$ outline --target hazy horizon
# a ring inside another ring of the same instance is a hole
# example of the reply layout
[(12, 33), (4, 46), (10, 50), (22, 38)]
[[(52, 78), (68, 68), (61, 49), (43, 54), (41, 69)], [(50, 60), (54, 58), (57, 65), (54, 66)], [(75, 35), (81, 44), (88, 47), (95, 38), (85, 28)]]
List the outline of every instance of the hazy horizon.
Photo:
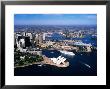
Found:
[(97, 14), (15, 14), (14, 17), (14, 25), (97, 25)]

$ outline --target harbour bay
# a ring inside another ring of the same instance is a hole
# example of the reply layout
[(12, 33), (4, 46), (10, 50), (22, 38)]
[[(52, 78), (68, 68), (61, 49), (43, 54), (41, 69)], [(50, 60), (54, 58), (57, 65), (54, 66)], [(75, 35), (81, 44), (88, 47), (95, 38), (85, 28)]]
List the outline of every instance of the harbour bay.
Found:
[[(96, 76), (97, 74), (97, 50), (90, 52), (74, 52), (74, 51), (72, 52), (76, 55), (72, 56), (68, 55), (63, 55), (65, 54), (60, 53), (60, 51), (56, 50), (48, 50), (44, 49), (43, 51), (42, 49), (42, 54), (49, 58), (53, 58), (53, 57), (57, 58), (58, 56), (62, 56), (66, 58), (69, 62), (70, 65), (66, 68), (61, 68), (54, 66), (45, 64), (40, 66), (38, 65), (40, 64), (36, 64), (30, 65), (25, 67), (15, 68), (14, 73), (15, 76)], [(92, 45), (97, 46), (97, 41), (96, 37), (95, 40), (91, 39), (91, 35), (90, 37), (89, 35), (84, 38), (79, 38), (81, 39), (76, 38), (76, 39), (74, 37), (74, 40), (81, 40), (84, 42), (94, 44)], [(62, 38), (59, 34), (55, 34), (49, 39), (54, 40), (58, 37), (57, 41), (58, 40), (61, 40)], [(64, 38), (63, 39), (64, 41)]]
[[(19, 14), (15, 14), (14, 19), (15, 23), (14, 26), (14, 76), (97, 76), (97, 18), (96, 20), (97, 16), (96, 14), (61, 14), (63, 15), (55, 14), (34, 14), (30, 15), (26, 14), (23, 15)], [(26, 16), (28, 16), (25, 18), (20, 18), (25, 15)], [(37, 21), (34, 24), (33, 21)], [(93, 18), (88, 18), (89, 16)], [(21, 22), (25, 21), (25, 23)], [(30, 19), (26, 18), (29, 17)], [(34, 16), (35, 18), (32, 17)]]
[[(63, 76), (61, 75), (66, 76), (96, 76), (97, 74), (96, 75), (97, 67), (97, 62), (96, 57), (97, 59), (97, 54), (95, 50), (94, 52), (88, 53), (80, 52), (82, 53), (75, 53), (75, 56), (71, 57), (73, 56), (61, 55), (64, 56), (66, 59), (67, 57), (67, 59), (70, 63), (69, 67), (65, 68), (61, 68), (54, 66), (48, 65), (44, 65), (40, 66), (37, 64), (31, 65), (26, 67), (20, 68), (16, 68), (15, 71), (15, 75), (18, 76), (24, 76), (22, 75), (27, 76)], [(56, 50), (44, 50), (43, 53), (44, 54), (47, 56), (48, 54), (48, 57), (56, 57), (60, 55)], [(88, 64), (90, 67), (90, 68), (87, 66)]]

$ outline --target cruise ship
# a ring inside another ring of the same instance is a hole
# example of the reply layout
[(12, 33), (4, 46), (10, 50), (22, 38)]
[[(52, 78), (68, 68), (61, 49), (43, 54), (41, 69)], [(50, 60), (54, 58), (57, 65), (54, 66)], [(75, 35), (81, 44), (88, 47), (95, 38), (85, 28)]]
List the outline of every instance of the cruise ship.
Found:
[(62, 54), (74, 56), (75, 54), (73, 52), (65, 51), (61, 51), (60, 49), (60, 51)]

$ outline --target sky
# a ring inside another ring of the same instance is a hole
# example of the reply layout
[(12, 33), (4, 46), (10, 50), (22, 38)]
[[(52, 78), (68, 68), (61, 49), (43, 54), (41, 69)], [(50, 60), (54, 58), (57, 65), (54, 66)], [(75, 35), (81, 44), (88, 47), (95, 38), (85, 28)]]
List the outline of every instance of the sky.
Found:
[(97, 23), (97, 14), (15, 14), (14, 17), (14, 24), (17, 25), (96, 25)]

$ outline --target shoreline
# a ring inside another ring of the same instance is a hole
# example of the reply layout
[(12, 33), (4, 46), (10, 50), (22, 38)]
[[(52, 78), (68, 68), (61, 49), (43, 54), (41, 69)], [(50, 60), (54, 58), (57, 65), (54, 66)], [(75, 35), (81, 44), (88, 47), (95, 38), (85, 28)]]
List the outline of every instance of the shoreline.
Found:
[(56, 64), (51, 60), (47, 57), (43, 56), (43, 59), (45, 60), (38, 62), (30, 63), (26, 65), (18, 66), (13, 67), (16, 68), (24, 67), (36, 64), (44, 64), (42, 65), (46, 64), (59, 67), (68, 67), (69, 66), (69, 62), (65, 62), (64, 65), (58, 64)]
[(26, 65), (18, 66), (13, 67), (16, 68), (24, 67), (36, 64), (44, 64), (42, 60), (41, 62), (30, 63)]
[[(59, 67), (68, 67), (69, 66), (69, 62), (67, 62), (66, 66), (58, 65), (52, 62), (52, 60), (51, 62), (49, 58), (43, 56), (43, 59), (45, 60), (42, 61), (31, 63), (25, 65), (19, 66), (14, 66), (14, 68), (18, 68), (22, 67), (20, 68), (24, 67), (36, 64), (46, 64)], [(86, 53), (88, 53), (87, 51)], [(78, 53), (79, 53), (79, 52), (78, 51)]]
[(55, 64), (56, 63), (47, 63), (43, 61), (42, 62), (38, 62), (34, 63), (21, 66), (17, 66), (13, 68), (23, 68), (31, 65), (38, 64), (43, 64), (44, 65), (45, 64), (53, 66), (62, 67), (62, 68), (67, 67), (69, 66), (69, 62), (66, 63), (68, 64), (64, 66)]

